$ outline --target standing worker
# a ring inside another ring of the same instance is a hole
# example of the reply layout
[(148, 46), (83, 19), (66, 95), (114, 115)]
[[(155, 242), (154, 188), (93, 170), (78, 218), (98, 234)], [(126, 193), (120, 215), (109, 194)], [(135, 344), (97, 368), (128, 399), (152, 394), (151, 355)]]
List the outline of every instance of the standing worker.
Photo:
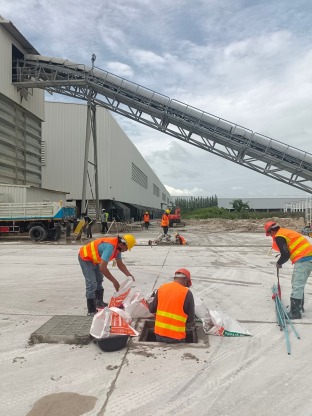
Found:
[(170, 210), (168, 209), (166, 209), (162, 216), (161, 223), (161, 227), (163, 228), (164, 236), (167, 237), (169, 225), (169, 218)]
[(149, 306), (150, 313), (156, 313), (155, 323), (155, 327), (154, 331), (158, 342), (175, 343), (185, 342), (186, 336), (186, 323), (194, 323), (195, 317), (195, 308), (193, 295), (189, 288), (192, 284), (190, 272), (183, 267), (175, 272), (174, 281), (160, 286)]
[(104, 308), (108, 304), (103, 302), (104, 289), (103, 288), (103, 275), (109, 280), (111, 281), (116, 291), (118, 291), (120, 286), (118, 282), (108, 269), (108, 262), (116, 258), (116, 263), (120, 271), (124, 273), (127, 277), (130, 276), (135, 280), (125, 265), (122, 260), (121, 253), (132, 249), (136, 242), (134, 236), (130, 234), (126, 234), (121, 237), (105, 237), (97, 239), (80, 248), (78, 258), (86, 284), (86, 292), (88, 315), (92, 315), (96, 312), (96, 308)]
[(148, 230), (150, 223), (150, 216), (148, 212), (146, 211), (143, 217), (143, 219), (144, 225), (146, 230)]
[(101, 233), (104, 234), (105, 232), (108, 233), (108, 218), (109, 216), (108, 211), (107, 213), (105, 209), (102, 209), (102, 211), (100, 215), (101, 224), (102, 226)]
[(86, 215), (88, 214), (82, 213), (84, 214), (80, 214), (83, 216), (85, 223), (84, 229), (86, 233), (86, 237), (88, 238), (92, 238), (92, 229), (93, 221), (90, 216)]
[(301, 310), (303, 310), (304, 296), (304, 289), (308, 278), (312, 271), (312, 246), (308, 240), (301, 234), (293, 230), (280, 227), (279, 224), (273, 221), (268, 221), (264, 226), (267, 236), (271, 236), (273, 240), (272, 248), (280, 252), (281, 254), (279, 259), (276, 264), (277, 269), (282, 268), (282, 265), (290, 259), (294, 267), (292, 277), (292, 290), (290, 298), (290, 311), (288, 315), (290, 319), (302, 319)]

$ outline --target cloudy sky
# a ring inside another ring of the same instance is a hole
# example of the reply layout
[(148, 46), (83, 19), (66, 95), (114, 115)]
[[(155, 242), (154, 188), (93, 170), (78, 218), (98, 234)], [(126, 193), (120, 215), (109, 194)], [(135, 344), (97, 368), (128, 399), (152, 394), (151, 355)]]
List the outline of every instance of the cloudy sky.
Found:
[[(308, 0), (156, 0), (52, 0), (0, 0), (0, 14), (12, 22), (37, 50), (43, 55), (65, 58), (91, 66), (91, 55), (96, 54), (96, 66), (163, 94), (290, 145), (312, 153), (312, 70), (312, 2)], [(250, 197), (299, 197), (308, 196), (304, 192), (228, 161), (122, 117), (118, 117), (119, 123), (172, 195), (195, 195), (237, 198)], [(62, 95), (51, 98), (58, 101), (66, 100)]]

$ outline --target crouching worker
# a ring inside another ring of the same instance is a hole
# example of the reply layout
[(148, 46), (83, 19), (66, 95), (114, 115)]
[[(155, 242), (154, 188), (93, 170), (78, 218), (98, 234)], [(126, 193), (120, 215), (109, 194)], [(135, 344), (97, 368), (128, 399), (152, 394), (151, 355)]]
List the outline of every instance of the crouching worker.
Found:
[(160, 286), (149, 306), (150, 313), (156, 313), (154, 333), (158, 342), (173, 343), (178, 343), (185, 342), (186, 336), (186, 323), (194, 323), (195, 315), (195, 308), (193, 295), (189, 288), (192, 285), (190, 272), (186, 268), (181, 268), (175, 272), (174, 281)]
[(88, 315), (92, 315), (96, 312), (97, 308), (103, 308), (108, 305), (103, 300), (104, 289), (103, 288), (103, 275), (109, 280), (111, 281), (116, 291), (118, 291), (120, 286), (119, 283), (111, 273), (108, 268), (109, 261), (116, 259), (116, 263), (120, 271), (124, 273), (127, 276), (131, 276), (133, 280), (135, 280), (125, 265), (122, 260), (121, 253), (132, 249), (136, 242), (134, 236), (130, 234), (122, 236), (102, 238), (97, 239), (80, 248), (78, 258), (82, 271), (85, 278)]

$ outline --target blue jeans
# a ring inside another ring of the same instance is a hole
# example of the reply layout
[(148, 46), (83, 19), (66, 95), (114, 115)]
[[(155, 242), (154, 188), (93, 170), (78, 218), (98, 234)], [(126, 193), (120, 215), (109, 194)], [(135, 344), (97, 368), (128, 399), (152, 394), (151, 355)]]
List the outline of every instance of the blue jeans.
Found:
[(168, 337), (161, 336), (157, 334), (155, 334), (157, 342), (174, 343), (185, 343), (185, 338), (183, 339), (176, 339)]
[(304, 289), (308, 278), (310, 275), (312, 271), (312, 261), (306, 261), (304, 262), (297, 262), (295, 263), (293, 272), (292, 277), (292, 287), (291, 298), (298, 299), (302, 299), (304, 293)]
[(95, 293), (96, 290), (102, 290), (103, 288), (102, 284), (103, 280), (103, 275), (100, 270), (98, 264), (96, 265), (94, 264), (90, 261), (85, 261), (81, 259), (80, 255), (78, 255), (78, 260), (82, 270), (82, 272), (85, 278), (86, 288), (86, 297), (89, 299), (94, 299), (96, 298)]

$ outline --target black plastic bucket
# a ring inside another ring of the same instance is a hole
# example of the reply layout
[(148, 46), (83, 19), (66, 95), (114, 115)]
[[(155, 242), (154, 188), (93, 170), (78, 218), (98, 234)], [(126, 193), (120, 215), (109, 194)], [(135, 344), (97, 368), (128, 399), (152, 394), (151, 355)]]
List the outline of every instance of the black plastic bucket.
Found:
[(108, 352), (120, 350), (126, 346), (130, 336), (126, 335), (115, 335), (117, 336), (113, 336), (106, 338), (104, 338), (97, 340), (98, 345), (102, 351)]

